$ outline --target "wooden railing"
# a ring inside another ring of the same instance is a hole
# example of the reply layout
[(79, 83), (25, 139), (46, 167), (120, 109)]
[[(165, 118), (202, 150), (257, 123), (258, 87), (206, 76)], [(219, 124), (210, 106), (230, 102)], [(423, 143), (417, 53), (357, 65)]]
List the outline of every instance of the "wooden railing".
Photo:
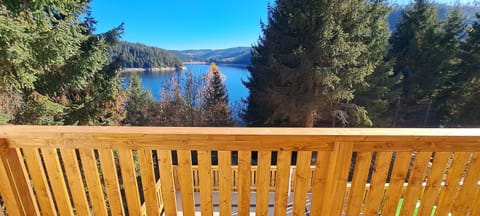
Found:
[[(220, 180), (220, 173), (219, 166), (211, 165), (211, 181), (213, 190), (219, 190)], [(250, 183), (250, 191), (256, 191), (257, 187), (258, 177), (258, 166), (252, 165), (250, 171), (249, 175)], [(191, 170), (192, 168), (193, 187), (194, 191), (199, 191), (200, 187), (200, 173), (199, 166), (193, 164)], [(277, 167), (275, 165), (271, 165), (268, 177), (269, 177), (268, 182), (269, 190), (273, 193), (275, 190)], [(232, 185), (232, 190), (236, 191), (238, 187), (239, 180), (238, 173), (238, 166), (231, 165)], [(181, 186), (179, 178), (178, 166), (173, 166), (173, 172), (175, 187), (179, 191)], [(307, 184), (307, 191), (311, 192), (313, 180), (314, 170), (315, 172), (315, 166), (310, 166), (310, 180)], [(289, 188), (292, 193), (294, 188), (295, 182), (295, 178), (290, 178)], [(296, 166), (290, 166), (290, 176), (296, 173)]]
[[(233, 210), (240, 215), (249, 215), (251, 190), (255, 191), (255, 213), (259, 215), (285, 215), (289, 206), (289, 187), (292, 191), (293, 215), (304, 215), (307, 210), (312, 215), (379, 215), (394, 215), (399, 207), (402, 215), (411, 215), (418, 210), (418, 215), (430, 215), (435, 208), (435, 215), (480, 215), (480, 129), (335, 129), (206, 128), (85, 127), (1, 126), (0, 131), (0, 196), (8, 215), (158, 215), (163, 211), (167, 215), (177, 215), (177, 202), (181, 198), (183, 215), (195, 215), (195, 204), (199, 204), (202, 215), (211, 215), (214, 210), (212, 191), (217, 190), (220, 215), (232, 215)], [(218, 151), (218, 166), (211, 166), (211, 151)], [(238, 152), (238, 165), (232, 167), (230, 154), (234, 151)], [(198, 167), (192, 165), (191, 150), (197, 151)], [(269, 209), (269, 196), (274, 193), (274, 206)], [(173, 150), (178, 160), (178, 167), (171, 162)], [(257, 153), (256, 166), (252, 166), (252, 152)], [(292, 152), (296, 152), (294, 159), (296, 171), (292, 172)], [(233, 204), (232, 193), (238, 193), (238, 203)], [(271, 164), (272, 152), (277, 158), (275, 166)], [(316, 157), (314, 168), (310, 166), (315, 153)], [(194, 198), (195, 190), (199, 193), (199, 201)]]

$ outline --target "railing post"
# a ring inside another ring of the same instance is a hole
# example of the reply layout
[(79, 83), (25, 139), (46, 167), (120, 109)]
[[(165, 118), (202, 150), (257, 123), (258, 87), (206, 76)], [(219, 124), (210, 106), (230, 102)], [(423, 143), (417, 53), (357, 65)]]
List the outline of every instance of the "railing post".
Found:
[(331, 155), (328, 167), (326, 185), (324, 193), (324, 201), (320, 212), (312, 212), (312, 215), (340, 215), (343, 204), (347, 181), (351, 160), (353, 148), (353, 142), (334, 142), (334, 150)]
[(27, 176), (28, 176), (25, 165), (21, 157), (20, 150), (8, 147), (8, 141), (5, 139), (0, 139), (0, 153), (1, 157), (0, 164), (0, 179), (3, 179), (3, 183), (0, 189), (0, 193), (4, 193), (4, 200), (6, 203), (7, 211), (14, 215), (40, 215), (38, 207), (35, 200), (33, 191)]

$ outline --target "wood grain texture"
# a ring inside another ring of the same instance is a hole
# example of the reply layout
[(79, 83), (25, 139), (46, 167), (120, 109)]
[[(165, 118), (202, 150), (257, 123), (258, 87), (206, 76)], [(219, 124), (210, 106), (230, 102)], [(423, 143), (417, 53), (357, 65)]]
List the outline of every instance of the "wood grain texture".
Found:
[(62, 149), (61, 154), (62, 160), (65, 168), (65, 172), (71, 193), (73, 202), (75, 207), (75, 215), (90, 215), (90, 210), (87, 199), (86, 194), (85, 187), (83, 183), (78, 161), (75, 150), (73, 149)]
[(213, 215), (212, 187), (211, 162), (211, 151), (198, 151), (199, 175), (200, 173), (200, 204), (201, 214), (209, 216)]
[(147, 150), (137, 150), (138, 155), (138, 159), (140, 167), (142, 186), (145, 201), (146, 211), (147, 215), (160, 215), (156, 186), (154, 171), (153, 159), (152, 150), (145, 149)]
[(219, 161), (219, 175), (220, 173), (219, 182), (219, 190), (220, 190), (219, 194), (220, 214), (223, 215), (232, 215), (232, 191), (233, 179), (231, 163), (231, 151), (218, 151)]
[(451, 211), (453, 215), (468, 215), (469, 211), (473, 208), (479, 208), (480, 206), (472, 206), (475, 199), (476, 192), (478, 189), (478, 185), (480, 181), (480, 152), (475, 152), (471, 158), (469, 167), (464, 179), (463, 184), (459, 191), (456, 199), (452, 207), (452, 211)]
[(238, 151), (238, 207), (238, 215), (250, 215), (250, 181), (251, 159), (251, 151)]
[(449, 161), (451, 157), (451, 152), (445, 152), (441, 153), (435, 153), (433, 164), (428, 177), (427, 184), (424, 191), (421, 199), (421, 203), (418, 215), (423, 216), (430, 216), (438, 196), (439, 192), (441, 188), (442, 181)]
[(175, 192), (175, 188), (173, 180), (173, 171), (172, 164), (171, 151), (161, 150), (157, 150), (160, 173), (161, 188), (163, 204), (164, 204), (165, 216), (177, 216), (177, 205)]
[(80, 149), (79, 152), (80, 156), (87, 187), (89, 192), (90, 202), (93, 208), (94, 215), (107, 215), (106, 203), (105, 200), (102, 185), (100, 178), (99, 173), (97, 166), (97, 161), (93, 150), (84, 149)]
[[(3, 161), (4, 160), (0, 160), (0, 179), (2, 179), (7, 180), (0, 184), (0, 196), (5, 197), (10, 197), (10, 199), (5, 199), (4, 197), (3, 201), (8, 212), (13, 215), (20, 215), (24, 214), (22, 206), (19, 199), (18, 200), (13, 197), (17, 196), (15, 191), (14, 186), (12, 186), (8, 180), (9, 176), (8, 167)], [(0, 207), (0, 215), (2, 215), (3, 211)]]
[(327, 178), (329, 170), (329, 166), (331, 154), (331, 152), (317, 151), (317, 156), (314, 175), (313, 179), (312, 194), (312, 203), (310, 212), (314, 215), (318, 215), (322, 211), (322, 207), (324, 200), (328, 198), (327, 190), (325, 190), (327, 183)]
[[(63, 148), (119, 148), (136, 149), (147, 148), (187, 150), (195, 149), (200, 150), (221, 150), (230, 151), (237, 150), (254, 151), (258, 150), (277, 151), (281, 150), (302, 151), (332, 151), (334, 142), (339, 141), (354, 142), (353, 151), (448, 151), (480, 151), (480, 129), (417, 129), (337, 128), (206, 128), (166, 128), (144, 127), (90, 127), (20, 126), (0, 126), (0, 138), (7, 138), (9, 142), (9, 147), (32, 147), (47, 146)], [(49, 143), (53, 138), (60, 141), (55, 143)]]
[(423, 152), (415, 154), (416, 156), (413, 167), (408, 184), (404, 197), (403, 204), (401, 208), (401, 215), (413, 215), (416, 207), (416, 204), (420, 197), (423, 188), (422, 185), (426, 177), (426, 173), (432, 154), (431, 152)]
[(258, 163), (256, 179), (257, 179), (256, 184), (256, 215), (263, 216), (268, 216), (268, 209), (270, 182), (270, 175), (271, 155), (271, 151), (258, 151)]
[(55, 205), (53, 199), (44, 169), (41, 160), (38, 149), (32, 148), (23, 148), (24, 157), (32, 182), (40, 209), (40, 213), (43, 215), (56, 215)]
[(290, 182), (290, 175), (291, 151), (279, 151), (277, 154), (277, 166), (275, 190), (275, 194), (274, 215), (277, 216), (281, 216), (286, 215), (287, 208), (288, 202), (288, 198)]
[(306, 197), (308, 182), (311, 179), (310, 174), (310, 167), (312, 152), (300, 151), (297, 154), (296, 169), (294, 178), (295, 178), (294, 194), (293, 207), (293, 215), (305, 215)]
[(135, 170), (135, 166), (133, 158), (133, 154), (132, 150), (122, 149), (118, 149), (118, 153), (120, 168), (126, 196), (128, 211), (130, 215), (141, 215), (141, 211), (140, 207), (141, 207), (139, 195), (137, 179)]
[(357, 155), (352, 182), (349, 194), (348, 202), (347, 207), (347, 215), (360, 215), (362, 208), (365, 195), (365, 191), (367, 180), (368, 175), (368, 171), (370, 167), (372, 158), (372, 152), (359, 152)]
[(455, 152), (452, 163), (449, 168), (447, 176), (444, 187), (441, 189), (439, 197), (437, 202), (437, 206), (436, 215), (447, 215), (456, 196), (457, 191), (459, 187), (459, 183), (461, 178), (464, 173), (467, 161), (470, 157), (471, 153), (465, 152)]
[(10, 170), (9, 180), (11, 185), (15, 185), (17, 196), (15, 196), (15, 199), (19, 199), (21, 201), (24, 212), (28, 215), (33, 215), (39, 213), (39, 208), (36, 201), (33, 190), (28, 177), (28, 173), (24, 162), (22, 154), (20, 149), (11, 148), (3, 155), (6, 156), (1, 158), (7, 163)]
[(182, 210), (185, 215), (195, 215), (194, 191), (192, 181), (193, 178), (192, 173), (192, 168), (191, 151), (181, 150), (177, 150), (178, 166), (178, 179), (179, 187), (181, 195), (182, 203)]
[(322, 206), (322, 211), (321, 215), (341, 215), (343, 206), (348, 176), (348, 172), (350, 167), (351, 159), (352, 155), (353, 143), (349, 142), (336, 142), (335, 145), (335, 149), (330, 158), (328, 171), (327, 175), (326, 190), (326, 194), (329, 194), (329, 196), (325, 201)]
[(102, 171), (104, 175), (105, 188), (108, 200), (110, 206), (110, 210), (113, 216), (125, 215), (123, 203), (121, 194), (120, 190), (119, 179), (116, 166), (115, 161), (112, 150), (108, 149), (102, 149), (98, 150), (101, 167)]
[(383, 197), (385, 188), (385, 184), (387, 175), (389, 169), (392, 156), (392, 152), (378, 152), (375, 159), (373, 176), (372, 177), (369, 192), (368, 190), (367, 196), (365, 202), (365, 207), (364, 214), (368, 216), (369, 215), (378, 215), (380, 210), (381, 202), (383, 201)]
[(396, 154), (396, 158), (395, 159), (391, 176), (388, 188), (385, 195), (385, 200), (383, 206), (382, 215), (393, 215), (396, 213), (399, 201), (403, 194), (403, 191), (409, 169), (412, 156), (412, 152), (401, 152)]

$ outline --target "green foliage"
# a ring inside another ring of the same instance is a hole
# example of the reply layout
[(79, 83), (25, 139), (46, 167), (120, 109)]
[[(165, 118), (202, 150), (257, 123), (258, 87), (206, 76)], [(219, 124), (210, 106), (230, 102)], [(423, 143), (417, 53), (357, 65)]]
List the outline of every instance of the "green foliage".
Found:
[(109, 51), (110, 58), (113, 60), (121, 59), (122, 63), (122, 67), (129, 68), (147, 68), (176, 67), (180, 67), (184, 64), (179, 58), (165, 50), (158, 48), (144, 45), (137, 43), (121, 42), (116, 45), (112, 47)]
[(63, 116), (62, 116), (64, 108), (62, 105), (52, 102), (46, 97), (42, 95), (38, 94), (32, 94), (25, 104), (24, 109), (17, 118), (17, 122), (18, 121), (23, 124), (46, 125), (61, 125)]
[(455, 79), (460, 73), (457, 67), (460, 41), (465, 28), (463, 20), (458, 10), (454, 10), (445, 22), (439, 22), (435, 5), (427, 1), (416, 1), (409, 9), (408, 7), (391, 39), (390, 58), (395, 62), (394, 71), (403, 77), (402, 81), (392, 88), (400, 93), (395, 108), (394, 126), (426, 126), (438, 125), (449, 116), (449, 109), (447, 101), (454, 96), (458, 83)]
[(228, 96), (227, 89), (224, 83), (224, 79), (220, 71), (215, 63), (211, 63), (206, 79), (206, 85), (203, 92), (202, 111), (202, 120), (206, 125), (211, 126), (232, 126), (233, 124), (232, 116), (230, 108), (228, 102)]
[[(121, 98), (121, 81), (117, 72), (119, 68), (118, 62), (109, 62), (108, 51), (111, 46), (116, 43), (123, 30), (123, 25), (105, 33), (96, 35), (92, 33), (95, 22), (89, 15), (87, 7), (88, 1), (5, 1), (0, 4), (0, 52), (0, 91), (9, 92), (17, 92), (22, 95), (24, 107), (18, 109), (12, 122), (20, 124), (76, 124), (103, 125), (116, 124), (122, 117)], [(79, 17), (83, 14), (87, 14), (83, 21)]]
[(353, 86), (365, 82), (365, 77), (372, 73), (383, 57), (388, 37), (388, 26), (386, 22), (387, 9), (383, 2), (349, 1), (300, 1), (278, 0), (274, 7), (270, 7), (268, 25), (262, 25), (263, 34), (257, 45), (253, 47), (252, 56), (252, 65), (249, 69), (251, 74), (249, 80), (245, 83), (250, 92), (245, 118), (248, 125), (255, 126), (269, 125), (274, 126), (313, 126), (313, 114), (319, 123), (331, 122), (333, 126), (338, 120), (338, 113), (346, 113), (345, 107), (350, 107), (349, 103), (353, 100), (355, 90)]
[(136, 73), (132, 73), (129, 80), (130, 80), (129, 86), (127, 89), (127, 99), (125, 104), (126, 114), (126, 119), (124, 120), (124, 124), (133, 125), (146, 125), (149, 121), (150, 116), (148, 111), (153, 108), (154, 100), (151, 92), (146, 90), (142, 88), (140, 77)]

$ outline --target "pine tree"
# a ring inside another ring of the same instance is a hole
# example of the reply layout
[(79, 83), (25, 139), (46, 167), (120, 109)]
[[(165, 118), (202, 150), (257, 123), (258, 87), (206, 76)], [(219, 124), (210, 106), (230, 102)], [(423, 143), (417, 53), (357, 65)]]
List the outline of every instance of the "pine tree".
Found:
[[(38, 2), (20, 1), (3, 1), (0, 5), (0, 36), (0, 92), (15, 92), (23, 98), (23, 104), (10, 122), (24, 124), (115, 124), (123, 118), (122, 95), (120, 79), (117, 72), (119, 64), (108, 59), (108, 49), (116, 43), (122, 31), (122, 26), (102, 34), (93, 34), (95, 21), (89, 16), (88, 1), (65, 2), (61, 1), (42, 1)], [(80, 20), (80, 14), (87, 14), (84, 20)]]
[(338, 119), (339, 115), (346, 117), (347, 110), (356, 106), (351, 103), (355, 92), (354, 86), (365, 81), (365, 77), (371, 73), (382, 59), (388, 36), (388, 26), (386, 22), (387, 9), (382, 1), (307, 1), (277, 0), (274, 6), (269, 8), (268, 25), (262, 24), (263, 35), (253, 48), (249, 79), (245, 84), (250, 91), (247, 108), (244, 118), (249, 126), (305, 126), (310, 127), (314, 125), (314, 117), (320, 122), (331, 122), (334, 126)]
[(206, 85), (203, 94), (202, 110), (203, 120), (207, 126), (232, 126), (233, 122), (230, 107), (228, 101), (228, 95), (226, 85), (225, 87), (223, 76), (215, 63), (211, 63), (209, 70), (206, 76)]
[(390, 39), (391, 47), (389, 56), (395, 62), (394, 69), (395, 73), (402, 76), (402, 81), (394, 87), (394, 91), (399, 91), (400, 95), (396, 103), (393, 126), (408, 126), (412, 127), (439, 125), (442, 119), (447, 115), (448, 109), (443, 105), (451, 96), (451, 92), (456, 84), (452, 79), (456, 72), (455, 66), (458, 62), (458, 51), (460, 35), (464, 30), (462, 18), (457, 10), (451, 13), (447, 21), (443, 23), (438, 20), (435, 4), (425, 0), (418, 0), (409, 8), (404, 13), (401, 21)]
[(456, 85), (460, 86), (455, 95), (455, 100), (451, 100), (452, 107), (451, 111), (452, 117), (452, 126), (456, 127), (459, 126), (472, 126), (477, 127), (480, 120), (480, 114), (478, 111), (480, 108), (480, 33), (480, 14), (477, 14), (477, 20), (468, 30), (468, 35), (466, 40), (461, 45), (461, 58), (462, 60), (458, 68), (460, 74), (456, 78), (460, 82)]
[(148, 125), (150, 120), (150, 116), (149, 112), (152, 108), (154, 101), (153, 97), (150, 91), (145, 90), (142, 86), (140, 77), (135, 73), (131, 73), (129, 81), (129, 85), (127, 89), (127, 98), (125, 106), (126, 112), (126, 118), (124, 121), (125, 124), (132, 125)]

